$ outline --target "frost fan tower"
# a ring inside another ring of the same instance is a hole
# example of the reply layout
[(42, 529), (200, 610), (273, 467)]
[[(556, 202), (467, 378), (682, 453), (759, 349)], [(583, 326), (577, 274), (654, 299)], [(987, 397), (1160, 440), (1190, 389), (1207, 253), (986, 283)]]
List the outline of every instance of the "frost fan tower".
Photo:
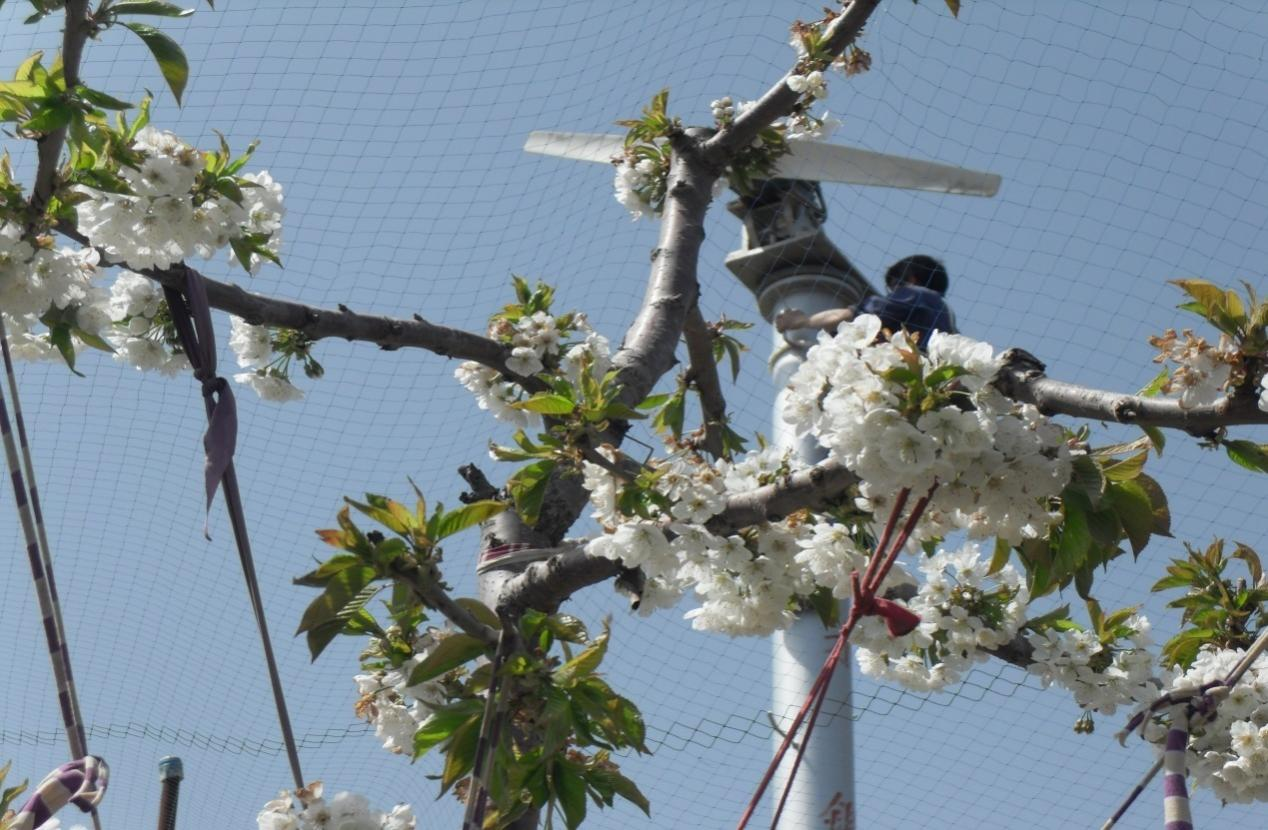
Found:
[[(727, 207), (743, 221), (742, 248), (727, 255), (725, 265), (755, 296), (760, 313), (769, 323), (782, 311), (793, 308), (808, 313), (856, 305), (876, 290), (824, 233), (826, 210), (819, 182), (902, 188), (961, 195), (994, 196), (1001, 183), (998, 175), (827, 143), (790, 141), (790, 154), (779, 160), (771, 179), (757, 183), (752, 194), (742, 194)], [(854, 787), (850, 660), (840, 662), (829, 688), (824, 715), (805, 754), (786, 807), (784, 827), (793, 830), (856, 830)], [(771, 717), (775, 745), (808, 694), (831, 646), (832, 637), (814, 614), (803, 614), (791, 627), (773, 636)], [(799, 436), (782, 418), (787, 381), (805, 359), (806, 349), (815, 342), (817, 331), (803, 330), (775, 333), (770, 366), (775, 388), (772, 435), (778, 446), (793, 449), (802, 461), (813, 465), (827, 456), (812, 436)], [(539, 131), (530, 134), (524, 148), (526, 152), (608, 164), (624, 152), (622, 136)], [(774, 781), (773, 792), (782, 792), (790, 763), (787, 759)]]

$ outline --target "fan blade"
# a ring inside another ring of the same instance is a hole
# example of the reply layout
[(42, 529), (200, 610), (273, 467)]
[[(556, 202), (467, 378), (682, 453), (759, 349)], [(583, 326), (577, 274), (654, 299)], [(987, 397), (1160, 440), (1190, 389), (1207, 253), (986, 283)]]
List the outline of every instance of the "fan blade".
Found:
[(903, 188), (965, 195), (992, 196), (996, 194), (1002, 181), (1000, 176), (937, 163), (883, 154), (856, 148), (810, 141), (789, 141), (790, 154), (777, 161), (774, 175), (784, 178)]
[(622, 136), (611, 135), (545, 131), (535, 131), (530, 133), (524, 146), (524, 152), (561, 157), (576, 160), (604, 163), (609, 163), (613, 157), (622, 155), (624, 148), (624, 140)]

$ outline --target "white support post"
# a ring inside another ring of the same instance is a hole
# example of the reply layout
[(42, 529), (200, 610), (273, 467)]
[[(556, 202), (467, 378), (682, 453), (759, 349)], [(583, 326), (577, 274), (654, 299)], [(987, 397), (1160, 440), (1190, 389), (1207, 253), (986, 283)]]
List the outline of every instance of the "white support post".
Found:
[[(783, 830), (856, 830), (850, 660), (848, 652), (837, 666), (813, 738), (805, 752), (781, 820)], [(833, 644), (835, 632), (826, 629), (815, 614), (803, 614), (791, 627), (774, 635), (772, 646), (772, 712), (775, 726), (786, 730), (810, 691)], [(799, 436), (782, 418), (788, 380), (805, 359), (805, 348), (814, 343), (818, 332), (802, 330), (782, 334), (775, 331), (771, 369), (776, 392), (773, 410), (772, 441), (779, 447), (792, 448), (799, 459), (808, 464), (818, 463), (827, 456), (811, 435)], [(762, 293), (758, 304), (770, 319), (787, 308), (810, 313), (857, 304), (862, 297), (855, 285), (838, 277), (800, 274), (773, 281)], [(791, 751), (773, 779), (774, 804), (783, 791), (792, 763)], [(775, 747), (784, 737), (779, 731), (772, 736)], [(842, 620), (847, 610), (843, 603)]]

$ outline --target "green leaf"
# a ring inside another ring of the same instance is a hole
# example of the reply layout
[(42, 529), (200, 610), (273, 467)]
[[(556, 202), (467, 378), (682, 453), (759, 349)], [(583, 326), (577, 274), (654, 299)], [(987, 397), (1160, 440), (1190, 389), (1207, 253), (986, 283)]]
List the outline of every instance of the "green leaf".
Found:
[(1154, 520), (1152, 529), (1154, 534), (1167, 537), (1171, 537), (1170, 526), (1171, 518), (1166, 495), (1159, 484), (1151, 477), (1143, 473), (1135, 478), (1135, 483), (1143, 488), (1148, 495), (1152, 504)]
[(960, 0), (945, 0), (946, 5), (953, 15), (953, 17), (958, 18), (958, 14), (961, 6)]
[(453, 535), (482, 522), (504, 511), (508, 507), (505, 502), (493, 500), (483, 500), (473, 502), (455, 510), (444, 512), (434, 526), (429, 526), (429, 535), (434, 542)]
[(1106, 500), (1117, 516), (1130, 543), (1134, 554), (1138, 556), (1147, 544), (1155, 525), (1155, 517), (1153, 505), (1148, 493), (1136, 480), (1112, 482), (1106, 490)]
[(41, 85), (24, 79), (0, 82), (0, 94), (12, 96), (24, 101), (38, 101), (47, 99), (47, 94)]
[(1230, 440), (1223, 443), (1229, 458), (1239, 465), (1256, 472), (1268, 472), (1268, 446), (1245, 440)]
[(543, 459), (519, 469), (508, 481), (508, 487), (514, 498), (516, 509), (522, 519), (530, 525), (535, 523), (539, 515), (551, 474), (555, 467), (555, 461), (548, 459)]
[(1148, 450), (1142, 451), (1122, 459), (1112, 461), (1102, 467), (1103, 474), (1110, 482), (1131, 480), (1137, 477), (1143, 468), (1148, 456)]
[(1063, 622), (1069, 622), (1070, 606), (1066, 604), (1039, 616), (1028, 619), (1022, 626), (1022, 629), (1040, 632), (1048, 628), (1055, 628), (1059, 630), (1065, 630), (1060, 627)]
[(338, 615), (377, 575), (375, 569), (367, 565), (357, 565), (338, 571), (327, 581), (324, 592), (311, 603), (302, 618), (296, 633), (302, 633), (316, 626), (336, 619)]
[(647, 798), (639, 789), (634, 782), (617, 771), (613, 770), (609, 772), (614, 789), (617, 795), (639, 807), (646, 815), (650, 818), (650, 804)]
[(1160, 458), (1165, 447), (1166, 439), (1162, 430), (1156, 427), (1150, 426), (1141, 426), (1141, 428), (1149, 438), (1156, 455)]
[(1012, 552), (1011, 546), (1002, 538), (997, 538), (995, 541), (992, 558), (988, 571), (988, 575), (998, 573), (1008, 562)]
[(526, 400), (513, 404), (516, 408), (547, 415), (562, 415), (571, 413), (575, 407), (575, 403), (570, 399), (562, 395), (547, 393), (539, 393)]
[(14, 80), (30, 80), (32, 74), (35, 66), (39, 64), (44, 54), (42, 50), (35, 52), (26, 58), (18, 67), (14, 75)]
[(960, 366), (954, 365), (944, 365), (929, 373), (925, 378), (925, 382), (927, 386), (933, 387), (941, 385), (961, 376), (968, 374), (968, 370)]
[(51, 104), (40, 109), (36, 114), (21, 125), (22, 129), (35, 133), (48, 134), (65, 127), (69, 124), (74, 114), (73, 110), (66, 104)]
[(1078, 456), (1073, 459), (1071, 480), (1067, 489), (1075, 488), (1086, 496), (1092, 506), (1096, 506), (1104, 493), (1106, 486), (1105, 477), (1099, 464), (1089, 456)]
[(581, 679), (593, 674), (602, 661), (607, 649), (608, 641), (610, 632), (609, 623), (605, 622), (603, 634), (596, 638), (592, 644), (575, 657), (554, 671), (552, 677), (554, 682), (558, 685), (566, 688), (572, 686)]
[(474, 720), (478, 723), (482, 716), (485, 702), (479, 699), (465, 699), (433, 711), (425, 721), (420, 725), (413, 738), (413, 757), (417, 759), (434, 747), (450, 739), (458, 728)]
[(91, 89), (82, 85), (77, 85), (74, 90), (80, 98), (93, 105), (105, 109), (120, 110), (133, 108), (133, 104), (113, 97), (103, 92)]
[(565, 761), (555, 761), (551, 778), (554, 792), (562, 809), (568, 830), (574, 830), (584, 821), (587, 809), (585, 784), (580, 773), (573, 764)]
[(1070, 493), (1063, 503), (1064, 520), (1060, 526), (1060, 537), (1055, 550), (1054, 568), (1061, 578), (1073, 573), (1083, 565), (1092, 540), (1087, 520), (1087, 507)]
[(160, 70), (179, 106), (189, 75), (188, 62), (180, 46), (168, 36), (148, 25), (137, 23), (123, 23), (124, 26), (134, 32), (147, 46), (158, 64)]
[(465, 633), (455, 633), (441, 640), (422, 662), (411, 671), (407, 685), (414, 686), (435, 678), (486, 653), (486, 648), (481, 641)]
[(1263, 572), (1261, 561), (1257, 553), (1250, 547), (1242, 543), (1236, 543), (1236, 547), (1231, 557), (1243, 560), (1247, 565), (1251, 579), (1250, 581), (1252, 585), (1258, 585), (1262, 578)]
[(455, 598), (455, 603), (464, 609), (483, 624), (497, 630), (502, 629), (502, 623), (496, 613), (477, 599), (466, 597)]
[(1162, 388), (1170, 378), (1170, 373), (1167, 367), (1163, 367), (1160, 371), (1146, 386), (1139, 390), (1138, 395), (1144, 397), (1154, 397), (1161, 393)]
[(588, 638), (588, 632), (583, 622), (577, 617), (563, 613), (557, 613), (547, 617), (545, 621), (546, 627), (556, 639), (571, 643), (585, 643)]
[(1198, 279), (1179, 279), (1169, 281), (1179, 287), (1188, 294), (1208, 311), (1223, 308), (1225, 301), (1225, 291), (1209, 281)]
[(652, 410), (660, 407), (670, 399), (671, 393), (663, 393), (649, 396), (637, 404), (637, 408), (643, 410)]
[(193, 14), (195, 10), (182, 8), (176, 5), (158, 0), (120, 0), (110, 7), (109, 11), (116, 15), (145, 15), (169, 17), (185, 17)]
[(451, 786), (470, 772), (473, 767), (480, 729), (481, 718), (472, 718), (455, 729), (452, 734), (446, 753), (446, 758), (441, 779), (442, 786), (441, 795), (448, 791)]

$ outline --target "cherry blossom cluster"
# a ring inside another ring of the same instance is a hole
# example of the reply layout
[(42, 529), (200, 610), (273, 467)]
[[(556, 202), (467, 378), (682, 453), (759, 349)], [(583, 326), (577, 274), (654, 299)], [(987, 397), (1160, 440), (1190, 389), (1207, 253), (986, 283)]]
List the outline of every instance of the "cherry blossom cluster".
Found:
[(292, 363), (298, 361), (309, 378), (321, 377), (324, 370), (311, 355), (312, 340), (298, 331), (251, 324), (240, 318), (232, 316), (229, 344), (240, 367), (250, 370), (233, 375), (234, 380), (252, 389), (264, 400), (280, 402), (300, 400), (304, 393), (291, 382), (290, 371)]
[[(537, 311), (512, 322), (498, 317), (490, 324), (489, 335), (513, 347), (506, 368), (525, 378), (547, 370), (576, 386), (585, 372), (600, 378), (612, 367), (609, 339), (595, 332), (582, 314), (569, 314), (557, 317), (546, 311)], [(474, 395), (480, 408), (488, 411), (496, 418), (520, 428), (537, 426), (541, 421), (536, 414), (512, 405), (525, 398), (525, 390), (518, 382), (476, 362), (466, 360), (455, 371), (455, 378)]]
[[(137, 133), (129, 149), (142, 157), (136, 168), (121, 164), (120, 174), (133, 192), (129, 194), (108, 192), (83, 186), (78, 188), (87, 198), (76, 206), (79, 230), (112, 258), (133, 268), (166, 267), (196, 255), (208, 260), (237, 239), (253, 235), (266, 240), (267, 250), (276, 253), (280, 245), (281, 222), (284, 214), (282, 187), (266, 172), (244, 174), (238, 200), (222, 192), (200, 191), (195, 186), (204, 167), (204, 155), (171, 133), (146, 126)], [(256, 253), (242, 266), (254, 274), (263, 262)], [(236, 262), (238, 256), (231, 252), (230, 260)]]
[(875, 512), (904, 487), (920, 494), (940, 484), (912, 541), (943, 537), (961, 528), (974, 538), (999, 537), (1010, 543), (1044, 536), (1061, 515), (1050, 511), (1050, 500), (1061, 492), (1071, 473), (1071, 451), (1063, 430), (1030, 405), (1017, 404), (1001, 395), (988, 383), (998, 363), (990, 345), (963, 336), (934, 332), (924, 354), (903, 331), (880, 341), (881, 320), (870, 314), (840, 325), (835, 336), (822, 335), (790, 382), (784, 418), (802, 430), (812, 432), (829, 454), (863, 479), (860, 490)]
[(123, 270), (111, 287), (106, 305), (111, 326), (107, 338), (115, 350), (115, 358), (142, 371), (157, 371), (161, 374), (171, 376), (189, 368), (188, 360), (180, 349), (179, 342), (160, 285), (138, 274)]
[(865, 617), (850, 639), (859, 646), (856, 659), (864, 675), (892, 681), (917, 691), (935, 690), (960, 680), (973, 664), (989, 658), (984, 649), (998, 648), (1011, 640), (1025, 621), (1029, 596), (1017, 571), (1009, 564), (989, 574), (989, 563), (976, 544), (968, 543), (956, 550), (942, 550), (920, 562), (924, 580), (908, 607), (922, 618), (920, 625), (910, 633), (894, 640), (878, 617)]
[(1122, 624), (1131, 634), (1108, 643), (1094, 631), (1046, 627), (1042, 631), (1026, 633), (1027, 640), (1033, 648), (1032, 661), (1028, 670), (1039, 678), (1044, 688), (1054, 684), (1071, 691), (1079, 707), (1104, 714), (1113, 714), (1118, 706), (1148, 702), (1158, 695), (1152, 669), (1153, 658), (1148, 650), (1151, 626), (1147, 618), (1134, 614)]
[(23, 238), (23, 228), (19, 223), (0, 220), (0, 304), (15, 356), (24, 359), (45, 359), (57, 357), (57, 349), (42, 332), (44, 325), (40, 320), (50, 309), (62, 316), (69, 316), (78, 328), (97, 336), (108, 324), (100, 290), (93, 285), (99, 259), (95, 250), (56, 247), (51, 237)]
[[(1237, 350), (1226, 335), (1222, 335), (1217, 344), (1212, 344), (1187, 329), (1179, 334), (1173, 329), (1167, 329), (1162, 336), (1151, 337), (1149, 343), (1161, 351), (1153, 362), (1174, 364), (1173, 368), (1157, 389), (1163, 393), (1176, 396), (1181, 407), (1185, 409), (1212, 403), (1224, 395), (1230, 379), (1232, 369), (1238, 362)], [(1260, 399), (1260, 408), (1268, 411), (1268, 391)]]
[(413, 738), (419, 727), (435, 709), (446, 703), (446, 691), (441, 680), (433, 680), (410, 686), (409, 675), (436, 646), (443, 634), (438, 629), (429, 629), (413, 639), (413, 656), (397, 667), (384, 666), (372, 661), (365, 672), (354, 677), (359, 697), (356, 706), (357, 715), (374, 726), (376, 735), (383, 743), (383, 747), (394, 754), (413, 755)]
[(728, 496), (758, 488), (793, 470), (794, 462), (788, 452), (769, 447), (749, 454), (733, 463), (720, 462), (715, 468), (691, 451), (674, 452), (657, 462), (656, 489), (666, 507), (652, 510), (650, 517), (630, 519), (619, 514), (615, 498), (620, 487), (606, 468), (587, 462), (583, 465), (584, 481), (596, 509), (594, 515), (610, 530), (587, 543), (587, 553), (621, 561), (630, 567), (641, 567), (648, 580), (639, 606), (643, 613), (673, 604), (691, 587), (701, 603), (686, 614), (696, 629), (739, 635), (763, 635), (791, 623), (796, 598), (814, 591), (813, 572), (797, 558), (803, 552), (800, 543), (813, 535), (813, 527), (805, 521), (762, 524), (737, 534), (715, 535), (705, 525), (723, 509)]
[[(1268, 657), (1260, 657), (1217, 706), (1214, 719), (1209, 722), (1197, 715), (1191, 719), (1188, 770), (1196, 785), (1210, 788), (1224, 802), (1268, 801)], [(1170, 690), (1195, 688), (1225, 678), (1243, 656), (1244, 650), (1208, 649), (1201, 650), (1188, 671), (1175, 671), (1166, 687)], [(1160, 745), (1165, 741), (1166, 725), (1160, 721), (1153, 721), (1146, 728), (1146, 738)]]
[(323, 797), (323, 786), (320, 781), (295, 791), (281, 790), (277, 799), (267, 802), (257, 817), (257, 830), (415, 830), (417, 824), (410, 805), (398, 804), (386, 812), (374, 809), (364, 796), (348, 792), (340, 792), (328, 800)]
[(627, 156), (615, 163), (614, 194), (617, 201), (628, 210), (633, 220), (646, 217), (653, 218), (659, 215), (657, 204), (657, 194), (663, 196), (665, 180), (669, 172), (669, 157), (667, 153), (663, 153), (657, 158)]

